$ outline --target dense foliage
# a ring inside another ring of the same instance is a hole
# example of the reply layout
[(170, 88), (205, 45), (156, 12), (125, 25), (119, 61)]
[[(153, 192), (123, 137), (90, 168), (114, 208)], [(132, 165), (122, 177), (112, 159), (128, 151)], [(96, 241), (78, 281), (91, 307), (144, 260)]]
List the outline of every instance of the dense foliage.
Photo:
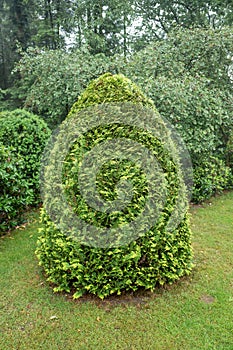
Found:
[[(115, 159), (116, 155), (112, 154), (112, 159), (104, 164), (98, 174), (96, 186), (101, 196), (107, 201), (113, 201), (116, 195), (116, 185), (121, 178), (132, 181), (134, 189), (134, 195), (127, 208), (122, 211), (104, 212), (90, 207), (83, 199), (78, 186), (79, 167), (77, 166), (87, 152), (97, 145), (112, 139), (126, 139), (138, 142), (151, 150), (165, 173), (168, 185), (168, 194), (159, 218), (145, 234), (125, 245), (102, 248), (83, 244), (57, 229), (44, 208), (42, 212), (41, 219), (43, 225), (40, 230), (40, 235), (36, 252), (40, 264), (44, 269), (50, 282), (56, 284), (55, 291), (75, 291), (74, 297), (77, 298), (88, 292), (103, 298), (111, 294), (120, 294), (125, 290), (136, 290), (141, 287), (152, 290), (155, 286), (171, 283), (180, 277), (190, 272), (192, 265), (192, 256), (190, 240), (190, 231), (186, 207), (180, 223), (171, 231), (167, 230), (167, 225), (177, 203), (178, 191), (181, 180), (178, 175), (178, 167), (160, 139), (138, 128), (135, 120), (135, 125), (126, 125), (119, 123), (103, 125), (89, 131), (81, 137), (73, 144), (66, 158), (63, 169), (63, 180), (67, 201), (77, 215), (86, 222), (98, 227), (122, 227), (136, 218), (143, 209), (148, 193), (148, 183), (151, 179), (145, 178), (144, 171), (128, 160)], [(112, 75), (108, 73), (91, 82), (86, 90), (74, 105), (68, 119), (73, 122), (82, 117), (82, 112), (85, 108), (104, 102), (130, 101), (134, 107), (144, 105), (155, 110), (152, 102), (145, 97), (137, 86), (123, 76), (119, 75)], [(57, 203), (48, 202), (46, 207), (52, 212)], [(185, 207), (185, 197), (181, 197), (181, 201)], [(157, 186), (157, 195), (162, 190)]]
[(0, 51), (0, 88), (9, 88), (15, 81), (10, 74), (14, 64), (21, 58), (18, 49), (19, 45), (24, 51), (30, 47), (36, 47), (52, 50), (72, 48), (79, 49), (88, 46), (92, 54), (103, 53), (108, 56), (120, 53), (126, 57), (128, 53), (137, 51), (157, 39), (161, 39), (177, 25), (185, 28), (202, 27), (221, 28), (225, 25), (232, 25), (233, 18), (231, 2), (227, 0), (222, 1), (216, 0), (200, 1), (194, 0), (172, 1), (162, 0), (158, 1), (150, 0), (125, 1), (121, 0), (110, 0), (106, 1), (92, 0), (84, 0), (80, 1), (74, 0), (2, 0), (0, 3), (1, 23), (0, 40), (1, 44)]
[(18, 95), (24, 102), (24, 107), (29, 110), (43, 117), (49, 125), (53, 127), (65, 119), (66, 115), (77, 98), (85, 88), (90, 81), (107, 71), (115, 71), (115, 64), (112, 64), (111, 60), (101, 54), (92, 56), (88, 50), (78, 50), (69, 53), (62, 51), (48, 51), (40, 52), (32, 49), (24, 54), (16, 69), (21, 77), (21, 82), (16, 91)]
[(228, 112), (224, 107), (224, 104), (221, 98), (221, 92), (217, 89), (209, 89), (207, 86), (207, 81), (205, 78), (197, 79), (187, 74), (183, 79), (176, 78), (171, 79), (161, 76), (155, 79), (146, 82), (145, 90), (147, 90), (149, 96), (154, 102), (161, 115), (167, 120), (171, 122), (182, 137), (186, 144), (191, 156), (194, 165), (200, 164), (203, 157), (209, 157), (213, 155), (223, 156), (225, 151), (227, 135), (232, 124), (232, 121)]
[(232, 179), (233, 181), (231, 169), (226, 165), (224, 161), (213, 156), (204, 160), (203, 160), (201, 164), (197, 166), (194, 170), (194, 185), (192, 199), (193, 203), (199, 203), (209, 198), (217, 193), (219, 193), (225, 189), (232, 188)]
[(29, 188), (27, 180), (23, 177), (24, 164), (24, 160), (20, 156), (16, 154), (14, 148), (5, 146), (0, 141), (0, 209), (0, 234), (5, 231), (20, 223), (21, 219), (21, 215), (27, 206), (33, 203), (33, 194), (32, 189)]
[(201, 166), (201, 162), (212, 156), (226, 159), (226, 147), (232, 128), (233, 99), (232, 86), (232, 67), (233, 37), (232, 28), (224, 26), (221, 30), (208, 28), (197, 28), (187, 29), (177, 28), (169, 33), (165, 39), (153, 43), (127, 60), (115, 56), (110, 58), (102, 54), (93, 56), (87, 49), (73, 52), (56, 51), (52, 52), (39, 52), (35, 50), (30, 50), (23, 54), (16, 70), (21, 76), (20, 84), (17, 89), (17, 96), (21, 98), (26, 108), (42, 116), (52, 126), (63, 120), (76, 99), (86, 87), (90, 80), (107, 71), (114, 73), (122, 72), (140, 86), (143, 92), (152, 99), (161, 115), (171, 122), (187, 144), (194, 166)]
[(138, 53), (133, 55), (132, 59), (122, 68), (125, 73), (141, 86), (146, 93), (153, 96), (153, 83), (160, 77), (164, 77), (168, 80), (178, 79), (181, 84), (187, 75), (193, 77), (196, 81), (196, 86), (200, 82), (203, 86), (203, 77), (205, 80), (205, 85), (207, 90), (218, 89), (217, 95), (220, 94), (226, 110), (232, 113), (232, 85), (233, 81), (232, 70), (233, 36), (233, 31), (231, 27), (221, 28), (221, 30), (215, 29), (201, 28), (183, 29), (178, 27), (170, 33), (164, 40), (155, 42), (145, 48)]
[(178, 29), (170, 33), (166, 39), (154, 43), (125, 61), (118, 57), (107, 58), (104, 54), (92, 56), (87, 49), (77, 50), (73, 52), (65, 52), (61, 50), (49, 51), (30, 50), (26, 53), (21, 52), (22, 57), (16, 69), (21, 78), (17, 90), (17, 97), (20, 97), (26, 108), (52, 121), (60, 121), (64, 119), (72, 105), (90, 81), (107, 71), (114, 73), (123, 72), (141, 87), (145, 93), (153, 98), (153, 91), (156, 80), (161, 77), (165, 77), (168, 81), (174, 79), (182, 84), (187, 74), (195, 79), (196, 87), (200, 83), (200, 89), (204, 86), (206, 90), (213, 90), (213, 94), (217, 94), (228, 113), (232, 114), (232, 80), (231, 76), (232, 64), (231, 56), (233, 49), (232, 28), (224, 28), (220, 31), (209, 29)]
[[(226, 27), (219, 30), (197, 28), (184, 30), (178, 28), (170, 33), (164, 41), (156, 42), (134, 56), (132, 60), (122, 67), (124, 72), (142, 87), (143, 91), (153, 100), (160, 114), (172, 123), (185, 141), (188, 148), (197, 174), (206, 174), (206, 168), (212, 167), (212, 157), (217, 157), (225, 161), (228, 156), (226, 146), (233, 127), (232, 118), (233, 111), (232, 74), (233, 33), (231, 28)], [(205, 179), (200, 187), (199, 175), (194, 177), (194, 201), (207, 199), (210, 194), (215, 192), (216, 184), (213, 176), (209, 177), (205, 188)], [(221, 174), (223, 165), (221, 161), (216, 161), (215, 166)], [(228, 181), (223, 181), (221, 186), (217, 186), (219, 190), (229, 187)], [(208, 167), (206, 162), (210, 162)]]
[(50, 135), (50, 130), (45, 122), (41, 118), (26, 111), (18, 109), (13, 111), (5, 111), (0, 113), (0, 120), (1, 124), (0, 135), (0, 141), (5, 145), (3, 146), (11, 147), (13, 153), (16, 157), (20, 157), (22, 161), (18, 176), (26, 181), (28, 189), (31, 190), (33, 198), (33, 203), (38, 203), (40, 200), (39, 185), (40, 160), (44, 148)]
[(226, 157), (228, 166), (232, 169), (232, 173), (233, 171), (233, 132), (231, 132), (229, 137), (228, 139), (226, 151)]
[[(84, 45), (81, 50), (70, 51), (58, 50), (50, 51), (35, 49), (30, 49), (26, 52), (20, 51), (20, 60), (15, 70), (15, 76), (21, 78), (12, 91), (0, 90), (1, 105), (0, 110), (7, 107), (10, 103), (9, 95), (17, 103), (24, 104), (25, 108), (41, 116), (52, 128), (64, 119), (73, 104), (86, 87), (90, 80), (107, 71), (114, 73), (121, 71), (139, 85), (144, 93), (152, 99), (161, 115), (173, 124), (186, 143), (191, 155), (196, 174), (206, 174), (206, 162), (210, 162), (209, 167), (212, 167), (211, 157), (216, 157), (230, 165), (232, 164), (232, 149), (230, 136), (232, 132), (233, 95), (232, 91), (232, 63), (233, 41), (232, 27), (222, 27), (221, 30), (208, 28), (196, 28), (184, 29), (177, 27), (166, 36), (163, 40), (155, 42), (136, 54), (125, 60), (120, 57), (107, 57), (103, 54), (92, 55), (89, 48)], [(206, 189), (204, 180), (200, 186), (199, 175), (195, 175), (193, 201), (203, 200), (216, 191), (215, 180), (213, 176), (209, 177)], [(229, 181), (224, 181), (221, 186), (217, 186), (219, 190), (229, 187)], [(221, 174), (222, 165), (221, 161), (216, 161), (215, 166)]]

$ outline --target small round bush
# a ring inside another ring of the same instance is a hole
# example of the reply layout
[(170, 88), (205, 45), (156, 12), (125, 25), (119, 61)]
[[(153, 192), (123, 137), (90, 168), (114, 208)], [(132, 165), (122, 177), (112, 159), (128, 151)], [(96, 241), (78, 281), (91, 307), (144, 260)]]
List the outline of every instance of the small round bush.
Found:
[(21, 109), (18, 109), (13, 111), (4, 111), (0, 113), (0, 120), (1, 124), (0, 133), (0, 141), (6, 146), (12, 147), (12, 152), (17, 156), (21, 157), (23, 164), (21, 167), (21, 175), (23, 179), (27, 181), (28, 187), (33, 193), (34, 198), (33, 200), (36, 204), (39, 200), (39, 180), (40, 162), (43, 150), (51, 133), (46, 123), (39, 117)]
[(14, 150), (10, 147), (4, 146), (0, 141), (0, 209), (1, 207), (0, 216), (0, 233), (10, 229), (21, 222), (21, 215), (24, 210), (26, 206), (32, 204), (33, 198), (33, 194), (32, 190), (28, 186), (27, 181), (23, 178), (22, 171), (24, 167), (24, 163), (23, 159), (15, 154)]
[[(113, 153), (111, 161), (104, 163), (96, 179), (96, 187), (102, 197), (107, 201), (114, 200), (116, 193), (116, 186), (120, 178), (131, 179), (134, 187), (134, 196), (125, 210), (111, 213), (94, 210), (83, 199), (78, 186), (78, 165), (85, 153), (90, 150), (96, 145), (112, 138), (125, 138), (142, 143), (156, 155), (167, 178), (168, 184), (168, 194), (167, 199), (158, 221), (142, 236), (123, 246), (111, 247), (92, 247), (81, 243), (59, 230), (44, 208), (41, 213), (42, 226), (36, 252), (40, 264), (44, 269), (50, 282), (56, 285), (53, 291), (74, 291), (74, 298), (78, 298), (86, 293), (91, 293), (101, 298), (114, 294), (120, 294), (124, 291), (135, 291), (141, 288), (153, 290), (156, 286), (171, 283), (190, 272), (192, 267), (192, 252), (190, 238), (191, 234), (186, 211), (181, 221), (172, 231), (167, 231), (167, 224), (175, 207), (179, 184), (177, 165), (172, 160), (168, 152), (163, 146), (163, 142), (154, 136), (134, 126), (116, 123), (97, 127), (88, 131), (73, 143), (66, 157), (63, 168), (63, 181), (67, 201), (77, 215), (83, 220), (97, 227), (118, 227), (133, 220), (141, 211), (147, 198), (148, 184), (143, 174), (143, 170), (135, 166), (130, 161), (117, 159)], [(74, 105), (68, 116), (69, 120), (75, 121), (82, 117), (82, 110), (94, 105), (106, 104), (112, 102), (129, 102), (151, 108), (157, 113), (153, 104), (148, 98), (144, 96), (138, 87), (122, 75), (105, 74), (92, 82)], [(48, 204), (52, 210), (54, 206), (52, 202)]]
[(231, 169), (225, 164), (223, 160), (212, 156), (208, 159), (202, 162), (200, 165), (195, 167), (194, 172), (194, 182), (192, 198), (192, 203), (199, 203), (210, 198), (212, 196), (230, 187), (232, 182), (232, 176)]

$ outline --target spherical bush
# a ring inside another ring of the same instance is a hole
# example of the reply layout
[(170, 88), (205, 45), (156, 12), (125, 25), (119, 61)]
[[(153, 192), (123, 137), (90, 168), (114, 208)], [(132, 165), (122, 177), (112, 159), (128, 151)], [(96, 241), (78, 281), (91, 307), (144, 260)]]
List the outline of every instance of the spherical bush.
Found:
[(138, 87), (122, 75), (112, 75), (108, 73), (91, 82), (73, 106), (67, 118), (61, 126), (47, 150), (44, 162), (43, 178), (44, 182), (44, 207), (41, 213), (42, 224), (36, 254), (50, 281), (56, 285), (55, 291), (74, 291), (74, 299), (88, 292), (103, 298), (111, 294), (119, 294), (123, 291), (131, 290), (135, 291), (141, 287), (152, 290), (157, 286), (173, 282), (191, 271), (192, 263), (191, 235), (187, 213), (187, 196), (185, 182), (183, 181), (179, 156), (169, 131), (150, 100), (144, 96)]
[(23, 179), (27, 181), (27, 185), (33, 194), (33, 202), (36, 203), (40, 201), (39, 194), (39, 183), (40, 159), (51, 132), (46, 123), (41, 118), (22, 109), (18, 109), (13, 111), (4, 111), (0, 113), (0, 120), (1, 124), (0, 133), (0, 141), (6, 146), (11, 147), (13, 153), (21, 158), (23, 162), (23, 166), (21, 168), (21, 175)]
[(0, 209), (0, 235), (6, 231), (10, 229), (21, 222), (21, 216), (23, 212), (28, 205), (32, 204), (33, 199), (33, 195), (32, 191), (28, 187), (27, 181), (23, 178), (22, 171), (24, 167), (24, 162), (22, 158), (14, 153), (12, 147), (4, 146), (0, 141)]

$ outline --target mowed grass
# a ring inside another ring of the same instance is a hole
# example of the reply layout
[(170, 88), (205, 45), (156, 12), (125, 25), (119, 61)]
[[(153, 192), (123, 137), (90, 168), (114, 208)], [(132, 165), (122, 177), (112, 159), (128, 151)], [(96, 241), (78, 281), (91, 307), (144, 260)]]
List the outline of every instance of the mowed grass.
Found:
[(98, 301), (94, 298), (85, 298), (76, 302), (71, 300), (68, 296), (60, 294), (53, 294), (52, 289), (46, 281), (37, 263), (34, 253), (36, 244), (38, 223), (38, 213), (32, 213), (30, 218), (31, 222), (23, 229), (16, 230), (0, 240), (0, 350), (34, 350), (38, 349), (65, 350), (105, 350), (113, 350), (117, 349), (128, 350), (177, 350), (196, 350), (204, 349), (233, 350), (233, 191), (216, 198), (203, 206), (191, 208), (193, 237), (193, 244), (196, 266), (191, 276), (184, 278), (172, 286), (160, 289), (152, 293), (139, 293), (135, 295), (126, 295), (120, 298), (112, 298), (104, 302)]

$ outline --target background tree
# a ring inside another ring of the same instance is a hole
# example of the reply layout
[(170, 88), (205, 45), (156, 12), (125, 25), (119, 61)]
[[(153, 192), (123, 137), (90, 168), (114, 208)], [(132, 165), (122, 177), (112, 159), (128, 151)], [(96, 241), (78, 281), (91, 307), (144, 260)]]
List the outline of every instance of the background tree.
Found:
[(1, 18), (0, 29), (0, 40), (1, 44), (0, 63), (1, 74), (0, 83), (0, 87), (5, 89), (11, 86), (13, 82), (11, 75), (11, 71), (13, 68), (15, 63), (20, 59), (20, 55), (18, 51), (19, 45), (24, 52), (32, 43), (33, 30), (32, 29), (32, 24), (34, 16), (34, 7), (33, 0), (2, 0), (0, 3)]
[(28, 52), (22, 53), (22, 57), (16, 68), (16, 73), (20, 75), (19, 83), (15, 91), (21, 99), (25, 108), (43, 117), (48, 122), (50, 126), (54, 127), (64, 119), (75, 100), (76, 100), (91, 79), (95, 78), (107, 71), (117, 71), (116, 62), (102, 54), (92, 55), (87, 49), (83, 48), (67, 52), (60, 50), (48, 50), (38, 51), (38, 49), (30, 49)]
[[(1, 15), (0, 28), (0, 77), (0, 87), (4, 89), (8, 88), (9, 82), (9, 78), (10, 72), (12, 68), (12, 61), (13, 61), (12, 57), (11, 40), (11, 36), (9, 35), (10, 31), (8, 20), (7, 11), (6, 7), (3, 1), (0, 1), (0, 11)], [(7, 34), (8, 31), (8, 36)]]
[(210, 0), (206, 1), (194, 0), (190, 1), (186, 0), (177, 0), (173, 1), (163, 0), (158, 1), (150, 0), (135, 0), (137, 14), (142, 19), (141, 23), (138, 27), (138, 32), (142, 33), (141, 40), (137, 43), (140, 48), (145, 47), (151, 40), (160, 39), (162, 38), (174, 28), (174, 26), (179, 26), (184, 28), (199, 27), (205, 27), (220, 28), (225, 25), (232, 25), (233, 21), (233, 11), (232, 2), (227, 0), (222, 1), (216, 0)]
[[(160, 114), (170, 121), (180, 133), (190, 152), (194, 168), (195, 179), (194, 184), (194, 200), (198, 201), (209, 197), (218, 190), (232, 186), (229, 169), (224, 164), (228, 158), (227, 143), (233, 127), (232, 119), (233, 111), (232, 57), (233, 47), (233, 33), (230, 27), (220, 29), (200, 28), (190, 29), (176, 28), (161, 41), (157, 41), (143, 49), (119, 70), (139, 84), (147, 95), (152, 98)], [(208, 174), (208, 181), (202, 180)]]
[[(182, 84), (186, 75), (190, 75), (196, 82), (200, 81), (201, 85), (208, 90), (218, 91), (218, 95), (228, 115), (232, 115), (232, 77), (230, 72), (232, 65), (233, 42), (232, 38), (233, 34), (231, 29), (227, 28), (219, 30), (207, 29), (180, 29), (173, 30), (164, 41), (158, 41), (131, 57), (127, 63), (119, 55), (107, 58), (104, 54), (93, 55), (84, 47), (80, 50), (66, 52), (62, 50), (46, 51), (31, 50), (24, 54), (17, 67), (17, 71), (21, 77), (16, 93), (20, 96), (25, 107), (47, 118), (63, 120), (69, 108), (91, 79), (106, 71), (114, 72), (123, 72), (134, 81), (138, 83), (150, 97), (154, 98), (154, 87), (159, 77), (165, 77), (168, 82), (174, 79)], [(228, 133), (229, 126), (224, 132)]]
[(129, 37), (129, 30), (135, 17), (132, 0), (126, 2), (121, 0), (117, 2), (113, 0), (103, 1), (94, 0), (94, 1), (87, 0), (85, 1), (81, 1), (75, 4), (76, 28), (75, 27), (76, 38), (76, 42), (79, 48), (85, 43), (89, 48), (91, 53), (95, 54), (98, 53), (104, 53), (109, 56), (118, 53), (122, 53), (126, 56), (129, 49), (130, 42)]
[(41, 0), (35, 3), (35, 18), (32, 24), (34, 28), (33, 42), (36, 46), (40, 47), (44, 47), (52, 50), (60, 48), (65, 48), (66, 44), (66, 39), (72, 31), (73, 26), (75, 25), (73, 19), (74, 15), (73, 8), (73, 1), (71, 0), (66, 1), (62, 0)]
[(133, 0), (126, 1), (122, 0), (80, 0), (52, 0), (0, 0), (1, 21), (0, 28), (1, 45), (0, 50), (0, 68), (1, 74), (0, 87), (4, 89), (14, 84), (11, 77), (10, 73), (14, 65), (20, 58), (17, 49), (17, 43), (23, 51), (30, 47), (36, 46), (53, 50), (60, 48), (67, 49), (68, 47), (74, 49), (86, 46), (92, 54), (103, 53), (108, 56), (120, 54), (125, 56), (144, 47), (151, 42), (162, 38), (173, 29), (175, 25), (186, 28), (197, 27), (206, 27), (220, 28), (224, 25), (232, 25), (233, 16), (232, 7), (229, 1), (210, 0), (206, 2), (194, 0), (173, 1)]
[[(22, 46), (24, 43), (23, 26), (21, 22), (22, 16), (20, 5), (18, 1), (15, 2), (15, 4), (11, 1), (7, 1), (2, 0), (0, 3), (0, 11), (1, 15), (0, 30), (0, 46), (1, 44), (0, 53), (0, 73), (1, 71), (0, 87), (6, 89), (10, 84), (10, 73), (13, 66), (14, 62), (17, 58), (16, 49), (16, 41), (22, 39)], [(17, 14), (20, 16), (17, 18)]]
[(121, 0), (117, 2), (114, 0), (96, 0), (92, 1), (88, 0), (79, 1), (71, 0), (66, 1), (62, 0), (41, 0), (37, 1), (33, 0), (0, 0), (0, 8), (2, 16), (0, 30), (1, 45), (0, 50), (0, 66), (1, 72), (0, 87), (5, 89), (13, 84), (10, 73), (15, 63), (19, 61), (20, 57), (17, 47), (24, 51), (29, 47), (34, 47), (45, 48), (51, 50), (72, 48), (73, 49), (87, 47), (92, 54), (103, 53), (109, 56), (118, 53), (126, 55), (131, 51), (132, 35), (131, 27), (135, 17), (133, 5), (134, 1), (131, 0), (127, 2)]

